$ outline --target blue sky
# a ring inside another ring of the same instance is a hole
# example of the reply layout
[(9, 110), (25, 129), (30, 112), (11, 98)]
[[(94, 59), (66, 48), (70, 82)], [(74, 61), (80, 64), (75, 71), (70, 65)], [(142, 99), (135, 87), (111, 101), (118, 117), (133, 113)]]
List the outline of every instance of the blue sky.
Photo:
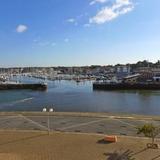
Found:
[(133, 62), (146, 59), (154, 62), (160, 59), (160, 12), (159, 8), (160, 4), (160, 0), (13, 0), (0, 0), (0, 66), (4, 67), (19, 66), (73, 66), (98, 64), (102, 65)]

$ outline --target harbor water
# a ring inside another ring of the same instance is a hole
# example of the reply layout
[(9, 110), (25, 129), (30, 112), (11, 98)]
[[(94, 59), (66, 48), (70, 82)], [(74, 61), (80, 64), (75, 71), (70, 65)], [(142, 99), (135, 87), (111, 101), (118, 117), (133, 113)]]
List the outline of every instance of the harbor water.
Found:
[[(54, 108), (55, 111), (72, 112), (98, 112), (121, 113), (137, 114), (150, 115), (160, 115), (160, 91), (96, 91), (92, 89), (92, 81), (86, 81), (78, 83), (74, 81), (68, 81), (62, 80), (60, 81), (46, 81), (48, 84), (48, 90), (44, 92), (40, 91), (26, 90), (15, 90), (9, 91), (11, 90), (0, 91), (0, 111), (42, 111), (43, 107), (49, 106)], [(32, 78), (19, 77), (19, 81), (30, 83), (37, 82), (41, 82), (41, 80)]]

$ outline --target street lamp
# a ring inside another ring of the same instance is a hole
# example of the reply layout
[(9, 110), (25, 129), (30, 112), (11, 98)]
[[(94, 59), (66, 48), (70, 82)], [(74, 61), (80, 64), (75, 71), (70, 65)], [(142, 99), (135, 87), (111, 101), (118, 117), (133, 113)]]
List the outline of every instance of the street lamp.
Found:
[(45, 112), (49, 113), (48, 114), (48, 122), (47, 120), (48, 128), (48, 136), (50, 133), (50, 120), (49, 116), (50, 118), (50, 113), (55, 111), (52, 109), (54, 108), (45, 107), (45, 109), (44, 107), (42, 111)]

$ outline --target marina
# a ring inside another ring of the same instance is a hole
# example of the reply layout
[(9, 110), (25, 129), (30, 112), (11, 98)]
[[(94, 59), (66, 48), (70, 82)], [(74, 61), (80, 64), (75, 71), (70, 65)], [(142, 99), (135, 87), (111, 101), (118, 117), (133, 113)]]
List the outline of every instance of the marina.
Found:
[[(104, 67), (101, 68), (96, 66), (94, 67), (72, 67), (46, 68), (27, 68), (3, 69), (0, 74), (1, 80), (2, 90), (0, 90), (0, 111), (42, 111), (43, 107), (52, 106), (56, 112), (94, 112), (117, 113), (132, 114), (155, 115), (160, 115), (160, 107), (159, 95), (160, 97), (159, 69), (152, 69), (151, 71), (147, 68), (136, 71), (131, 72), (130, 66), (116, 66), (114, 71), (112, 66), (109, 71)], [(10, 89), (6, 87), (10, 83)], [(4, 85), (6, 89), (4, 90)]]
[(117, 79), (116, 78), (114, 82), (112, 79), (112, 81), (94, 82), (93, 85), (93, 89), (96, 90), (109, 90), (107, 91), (114, 90), (160, 90), (160, 86), (159, 77), (157, 76), (153, 76), (149, 78), (144, 78), (143, 75), (139, 74), (134, 74), (126, 76), (125, 76), (119, 80)]
[(30, 90), (28, 89), (35, 90), (39, 90), (43, 91), (47, 90), (47, 83), (41, 82), (33, 83), (35, 82), (29, 83), (25, 82), (21, 82), (20, 79), (17, 78), (20, 76), (25, 76), (23, 75), (17, 75), (7, 74), (3, 74), (5, 75), (0, 75), (0, 90), (21, 90), (25, 89)]
[[(96, 112), (119, 113), (126, 113), (150, 115), (160, 115), (160, 100), (159, 102), (160, 91), (156, 90), (127, 90), (113, 91), (93, 90), (93, 81), (82, 81), (78, 83), (73, 80), (69, 81), (65, 80), (57, 80), (53, 81), (45, 80), (45, 83), (47, 83), (47, 89), (44, 93), (38, 90), (0, 90), (0, 111), (41, 111), (46, 106), (52, 106), (56, 112)], [(41, 83), (42, 81), (36, 78), (23, 76), (17, 77), (13, 77), (13, 80), (19, 79), (18, 80), (24, 83)]]

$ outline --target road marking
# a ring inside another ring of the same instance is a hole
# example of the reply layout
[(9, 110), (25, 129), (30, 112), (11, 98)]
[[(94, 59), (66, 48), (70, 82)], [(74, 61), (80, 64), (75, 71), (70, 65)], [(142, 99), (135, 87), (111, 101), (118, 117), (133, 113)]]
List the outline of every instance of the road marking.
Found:
[(20, 115), (18, 116), (32, 123), (33, 124), (34, 124), (39, 127), (44, 128), (42, 129), (48, 130), (48, 128), (46, 126), (42, 125), (39, 123), (28, 118), (22, 115)]
[(87, 125), (92, 124), (103, 121), (108, 120), (106, 118), (104, 119), (102, 119), (88, 122), (84, 123), (82, 123), (74, 125), (68, 126), (69, 127), (57, 128), (60, 130), (64, 130), (78, 127), (82, 126), (86, 126)]
[(137, 126), (127, 122), (123, 121), (119, 119), (114, 119), (112, 120), (118, 121), (122, 123), (127, 124), (129, 126), (136, 128)]
[(134, 119), (134, 117), (127, 117), (115, 116), (108, 116), (108, 118), (119, 119)]
[[(66, 119), (67, 121), (66, 117), (64, 118), (65, 117), (59, 118), (58, 116), (58, 118), (53, 116), (49, 116), (50, 120), (50, 124), (54, 123), (52, 124), (54, 125), (62, 123), (67, 123), (67, 122)], [(47, 122), (48, 116), (27, 116), (29, 119), (34, 118), (42, 118), (41, 122), (45, 122), (47, 125)]]

